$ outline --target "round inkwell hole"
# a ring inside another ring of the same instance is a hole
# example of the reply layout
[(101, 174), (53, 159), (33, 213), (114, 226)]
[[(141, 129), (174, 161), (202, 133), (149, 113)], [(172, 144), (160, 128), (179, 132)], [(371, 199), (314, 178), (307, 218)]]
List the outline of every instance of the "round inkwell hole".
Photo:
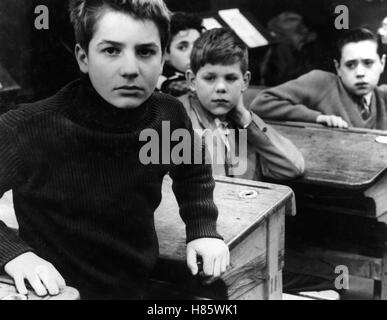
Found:
[(244, 190), (239, 193), (239, 197), (243, 199), (253, 199), (257, 197), (258, 195), (257, 191), (251, 189), (248, 189)]

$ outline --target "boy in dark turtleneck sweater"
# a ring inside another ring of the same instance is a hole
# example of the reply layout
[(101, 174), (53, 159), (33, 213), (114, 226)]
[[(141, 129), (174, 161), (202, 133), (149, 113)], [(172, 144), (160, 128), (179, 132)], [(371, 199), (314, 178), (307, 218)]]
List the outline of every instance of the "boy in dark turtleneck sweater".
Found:
[(26, 295), (24, 280), (28, 281), (38, 295), (57, 294), (66, 284), (78, 288), (83, 299), (136, 299), (142, 297), (145, 283), (158, 255), (158, 244), (154, 226), (154, 212), (161, 200), (161, 186), (164, 175), (169, 172), (174, 181), (173, 188), (180, 207), (180, 214), (186, 224), (187, 242), (187, 263), (193, 274), (197, 273), (197, 256), (202, 256), (204, 273), (211, 276), (219, 276), (229, 264), (228, 248), (216, 230), (217, 210), (212, 197), (214, 186), (210, 164), (162, 164), (142, 165), (139, 155), (144, 144), (139, 137), (143, 129), (152, 129), (161, 135), (163, 121), (168, 121), (171, 130), (184, 129), (194, 135), (189, 119), (180, 103), (171, 97), (153, 92), (162, 69), (169, 25), (169, 12), (162, 0), (107, 0), (101, 1), (71, 0), (70, 13), (77, 40), (76, 57), (83, 75), (80, 80), (72, 82), (52, 97), (11, 111), (0, 118), (0, 195), (12, 188), (14, 196), (14, 205), (19, 225), (18, 237), (0, 221), (0, 266), (12, 277), (19, 292)]

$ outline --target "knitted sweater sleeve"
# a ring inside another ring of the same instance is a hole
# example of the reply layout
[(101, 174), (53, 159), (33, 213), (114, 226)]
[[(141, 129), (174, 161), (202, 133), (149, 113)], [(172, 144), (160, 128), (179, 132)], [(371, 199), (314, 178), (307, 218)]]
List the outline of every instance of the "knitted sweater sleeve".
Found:
[[(191, 162), (174, 166), (170, 173), (173, 183), (172, 187), (180, 209), (180, 214), (186, 225), (186, 239), (187, 243), (198, 238), (222, 238), (217, 232), (216, 227), (218, 211), (213, 199), (213, 194), (215, 183), (212, 174), (211, 164), (206, 164), (204, 158), (206, 154), (205, 147), (198, 134), (194, 132), (190, 121), (182, 105), (181, 107), (182, 115), (185, 125), (189, 132), (191, 137)], [(201, 161), (194, 161), (198, 159)]]
[(327, 72), (314, 70), (296, 79), (275, 87), (264, 90), (260, 92), (250, 105), (252, 111), (265, 119), (312, 122), (316, 122), (317, 117), (322, 114), (318, 109), (318, 103), (326, 90), (331, 84), (331, 78)]
[[(0, 195), (2, 195), (13, 187), (18, 179), (18, 174), (20, 173), (21, 165), (21, 161), (17, 154), (17, 141), (12, 136), (11, 130), (0, 120)], [(6, 226), (4, 222), (0, 220), (0, 271), (4, 268), (5, 264), (12, 260), (21, 254), (30, 251), (34, 251), (20, 238), (19, 238), (15, 232)]]

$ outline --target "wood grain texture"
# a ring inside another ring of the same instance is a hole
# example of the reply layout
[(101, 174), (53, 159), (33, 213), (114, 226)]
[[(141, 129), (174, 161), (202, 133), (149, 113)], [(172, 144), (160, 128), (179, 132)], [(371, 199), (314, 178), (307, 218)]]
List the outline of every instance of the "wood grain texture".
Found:
[[(156, 226), (160, 244), (160, 253), (163, 266), (158, 269), (154, 275), (155, 278), (166, 280), (170, 289), (171, 282), (176, 291), (181, 290), (183, 296), (197, 296), (206, 298), (227, 299), (231, 300), (240, 299), (280, 299), (282, 295), (282, 270), (284, 263), (284, 221), (285, 213), (293, 215), (294, 203), (293, 192), (288, 188), (283, 186), (235, 179), (216, 177), (217, 182), (214, 194), (214, 199), (219, 209), (218, 230), (229, 246), (231, 257), (231, 267), (214, 285), (204, 285), (198, 278), (195, 282), (188, 276), (166, 276), (166, 269), (176, 268), (176, 264), (180, 263), (182, 266), (185, 262), (185, 238), (184, 225), (178, 215), (178, 206), (172, 191), (170, 178), (166, 177), (163, 184), (163, 200), (155, 214)], [(257, 191), (257, 197), (252, 199), (244, 199), (239, 196), (246, 191)]]
[(333, 129), (307, 124), (281, 124), (272, 122), (273, 127), (279, 132), (292, 141), (300, 150), (305, 158), (306, 166), (306, 171), (305, 176), (301, 179), (305, 183), (309, 183), (354, 189), (358, 188), (365, 189), (375, 182), (377, 178), (383, 174), (386, 170), (387, 164), (387, 145), (381, 144), (375, 141), (376, 137), (381, 134), (372, 130), (343, 130)]
[[(155, 226), (158, 236), (161, 257), (149, 284), (152, 290), (166, 295), (168, 291), (176, 300), (176, 293), (181, 292), (180, 297), (193, 297), (217, 299), (280, 299), (282, 292), (282, 282), (281, 273), (284, 263), (284, 214), (295, 215), (295, 203), (293, 191), (288, 187), (279, 185), (235, 179), (217, 177), (214, 198), (219, 210), (218, 225), (218, 231), (224, 238), (230, 249), (231, 261), (231, 268), (223, 275), (221, 279), (209, 285), (204, 284), (201, 278), (191, 276), (186, 265), (186, 253), (185, 226), (179, 215), (179, 208), (171, 188), (172, 182), (168, 175), (164, 180), (162, 190), (163, 199), (155, 214)], [(0, 218), (13, 228), (17, 228), (17, 222), (14, 216), (11, 193), (7, 193), (0, 202)], [(242, 198), (242, 194), (248, 194), (254, 192), (258, 193), (255, 198)]]
[[(219, 209), (218, 226), (218, 232), (224, 237), (225, 241), (231, 249), (234, 247), (256, 228), (263, 219), (282, 206), (286, 204), (288, 210), (294, 210), (294, 202), (293, 193), (291, 189), (287, 187), (278, 185), (236, 179), (216, 177), (217, 184), (214, 193), (214, 200)], [(179, 209), (171, 188), (171, 179), (166, 177), (163, 184), (162, 194), (163, 199), (155, 214), (155, 218), (156, 230), (158, 235), (160, 248), (160, 254), (163, 256), (181, 260), (185, 259), (185, 227), (179, 216)], [(256, 190), (258, 194), (257, 198), (251, 199), (243, 199), (239, 197), (240, 193), (247, 190)]]

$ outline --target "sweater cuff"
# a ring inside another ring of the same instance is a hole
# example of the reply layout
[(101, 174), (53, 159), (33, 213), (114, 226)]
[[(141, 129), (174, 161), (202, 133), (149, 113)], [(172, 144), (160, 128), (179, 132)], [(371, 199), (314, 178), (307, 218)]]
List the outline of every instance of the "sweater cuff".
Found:
[(15, 232), (9, 229), (5, 230), (6, 227), (0, 226), (0, 271), (3, 270), (5, 265), (12, 260), (22, 254), (28, 252), (35, 251), (29, 246), (21, 239), (18, 236)]
[(188, 224), (190, 225), (186, 225), (186, 243), (188, 243), (194, 240), (201, 238), (215, 238), (219, 239), (224, 240), (222, 236), (217, 232), (216, 227), (216, 221), (208, 221), (200, 220), (202, 221), (192, 222)]

